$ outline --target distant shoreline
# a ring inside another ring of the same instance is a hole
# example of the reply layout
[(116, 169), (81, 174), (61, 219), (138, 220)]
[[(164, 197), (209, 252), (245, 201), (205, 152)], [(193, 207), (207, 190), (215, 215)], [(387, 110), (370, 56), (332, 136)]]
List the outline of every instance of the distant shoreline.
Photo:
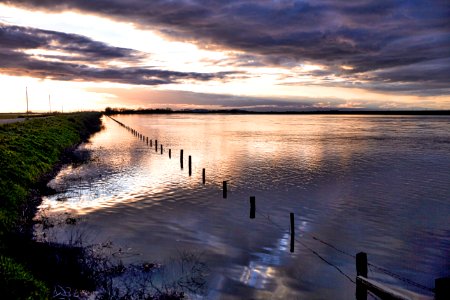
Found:
[(358, 110), (346, 111), (334, 110), (312, 111), (284, 111), (280, 112), (276, 111), (261, 111), (233, 110), (182, 110), (160, 109), (146, 109), (138, 110), (116, 109), (105, 110), (106, 115), (129, 114), (222, 114), (245, 115), (411, 115), (450, 116), (450, 110), (388, 110), (384, 111), (378, 110)]

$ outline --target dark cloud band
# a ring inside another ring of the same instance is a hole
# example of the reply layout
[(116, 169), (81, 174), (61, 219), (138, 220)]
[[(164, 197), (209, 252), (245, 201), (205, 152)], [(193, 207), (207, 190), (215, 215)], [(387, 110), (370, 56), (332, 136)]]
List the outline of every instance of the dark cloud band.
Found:
[[(117, 0), (100, 0), (96, 1), (76, 0), (0, 0), (5, 4), (52, 11), (75, 10), (133, 23), (138, 26), (158, 30), (171, 38), (195, 41), (200, 45), (206, 44), (241, 50), (257, 59), (230, 62), (237, 66), (281, 65), (285, 67), (291, 67), (304, 62), (311, 62), (327, 66), (326, 75), (338, 75), (354, 81), (369, 80), (380, 89), (392, 90), (397, 87), (402, 91), (415, 84), (427, 90), (435, 89), (436, 93), (443, 91), (442, 85), (448, 84), (448, 79), (441, 76), (449, 69), (450, 37), (450, 6), (446, 0), (414, 1), (402, 0), (398, 1), (384, 0), (349, 1), (315, 0), (263, 0), (259, 1), (239, 0), (178, 0), (135, 0), (131, 1)], [(426, 75), (410, 76), (411, 68), (420, 73), (414, 66), (427, 65), (440, 60), (442, 65), (435, 65), (432, 73), (427, 70)], [(341, 70), (342, 65), (351, 66), (351, 69)]]
[[(115, 47), (78, 35), (18, 26), (11, 26), (0, 23), (0, 71), (5, 74), (19, 76), (28, 76), (60, 80), (107, 81), (131, 84), (150, 85), (168, 84), (186, 80), (192, 80), (205, 81), (215, 79), (223, 79), (232, 73), (213, 73), (179, 72), (131, 66), (126, 68), (108, 67), (108, 62), (125, 62), (131, 65), (140, 63), (146, 54), (130, 49)], [(26, 50), (44, 50), (43, 54), (36, 55)], [(44, 51), (57, 51), (55, 55), (47, 55)]]

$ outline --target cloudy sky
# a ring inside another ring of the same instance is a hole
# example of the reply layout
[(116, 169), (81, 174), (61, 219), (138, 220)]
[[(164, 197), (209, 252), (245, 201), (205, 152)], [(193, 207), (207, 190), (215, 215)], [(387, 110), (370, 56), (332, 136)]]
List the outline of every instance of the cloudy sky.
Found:
[(107, 106), (139, 108), (171, 107), (175, 109), (190, 108), (238, 108), (258, 110), (303, 110), (323, 108), (408, 109), (450, 109), (450, 3), (446, 0), (414, 1), (373, 0), (351, 1), (321, 0), (264, 0), (256, 1), (234, 0), (95, 0), (0, 0), (0, 111), (22, 111), (26, 109), (25, 87), (29, 88), (30, 110), (49, 110), (49, 98), (53, 110), (103, 109)]

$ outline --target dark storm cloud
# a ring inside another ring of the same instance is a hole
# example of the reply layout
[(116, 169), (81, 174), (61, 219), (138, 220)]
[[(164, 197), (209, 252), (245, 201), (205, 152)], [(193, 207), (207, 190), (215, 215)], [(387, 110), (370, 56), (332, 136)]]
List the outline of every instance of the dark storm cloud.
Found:
[[(116, 62), (139, 63), (146, 55), (132, 49), (113, 47), (101, 42), (95, 41), (83, 36), (32, 28), (0, 24), (0, 71), (6, 75), (27, 76), (60, 80), (107, 81), (134, 84), (153, 85), (175, 83), (181, 80), (198, 80), (202, 81), (214, 79), (222, 79), (231, 73), (218, 73), (214, 74), (189, 72), (177, 72), (140, 67), (128, 67), (124, 68), (108, 67), (110, 61)], [(25, 50), (35, 50), (56, 51), (62, 55), (32, 54)]]
[[(41, 49), (69, 53), (72, 57), (75, 56), (79, 59), (86, 61), (93, 61), (117, 59), (128, 61), (137, 61), (143, 58), (144, 54), (134, 50), (110, 46), (104, 43), (96, 41), (80, 35), (72, 34), (19, 26), (13, 26), (0, 23), (0, 45), (1, 49), (18, 50)], [(59, 56), (48, 56), (49, 58), (68, 59), (64, 55)]]
[(303, 62), (312, 62), (329, 66), (329, 74), (346, 73), (338, 69), (340, 65), (348, 65), (354, 68), (345, 72), (368, 78), (372, 72), (378, 72), (373, 78), (380, 88), (384, 87), (389, 91), (393, 82), (407, 86), (416, 84), (423, 86), (432, 83), (428, 88), (433, 88), (436, 83), (443, 84), (440, 74), (448, 70), (448, 61), (443, 60), (444, 64), (425, 76), (408, 76), (408, 65), (415, 65), (448, 58), (450, 51), (450, 6), (446, 0), (417, 1), (366, 0), (360, 1), (309, 0), (266, 0), (256, 1), (234, 0), (227, 1), (211, 0), (198, 1), (194, 0), (149, 0), (99, 0), (95, 1), (79, 0), (22, 0), (0, 1), (9, 4), (54, 11), (76, 10), (134, 23), (138, 26), (159, 30), (172, 38), (198, 41), (199, 45), (209, 44), (213, 46), (242, 50), (258, 59), (237, 60), (234, 65), (249, 66), (271, 65), (293, 66)]

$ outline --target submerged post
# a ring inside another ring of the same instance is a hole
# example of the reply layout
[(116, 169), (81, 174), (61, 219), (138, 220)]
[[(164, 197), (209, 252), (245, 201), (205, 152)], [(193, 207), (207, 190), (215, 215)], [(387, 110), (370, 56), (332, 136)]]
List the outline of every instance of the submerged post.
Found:
[(365, 252), (361, 252), (356, 254), (356, 266), (357, 276), (361, 276), (367, 278), (368, 270), (368, 266), (367, 255)]
[(206, 181), (205, 174), (206, 176), (205, 172), (205, 168), (203, 168), (202, 171), (202, 182), (204, 186)]
[(150, 146), (151, 148), (153, 143), (152, 140), (150, 140)]
[(169, 149), (169, 158), (171, 158), (171, 149)]
[(223, 181), (223, 198), (227, 198), (227, 181)]
[(254, 219), (255, 217), (255, 213), (256, 209), (255, 204), (255, 196), (251, 196), (250, 199), (250, 219)]
[(163, 146), (161, 143), (160, 148), (161, 156), (163, 153)]
[(183, 149), (181, 149), (180, 152), (180, 161), (181, 169), (183, 169)]
[(191, 155), (189, 155), (188, 166), (189, 164), (189, 176), (193, 175), (192, 174), (192, 162)]
[(446, 277), (448, 278), (439, 278), (435, 280), (435, 300), (441, 300), (450, 299), (450, 277)]
[(294, 213), (290, 213), (290, 251), (291, 253), (294, 252), (295, 232), (294, 217)]
[(158, 149), (158, 142), (159, 141), (155, 140), (155, 150), (157, 153)]

